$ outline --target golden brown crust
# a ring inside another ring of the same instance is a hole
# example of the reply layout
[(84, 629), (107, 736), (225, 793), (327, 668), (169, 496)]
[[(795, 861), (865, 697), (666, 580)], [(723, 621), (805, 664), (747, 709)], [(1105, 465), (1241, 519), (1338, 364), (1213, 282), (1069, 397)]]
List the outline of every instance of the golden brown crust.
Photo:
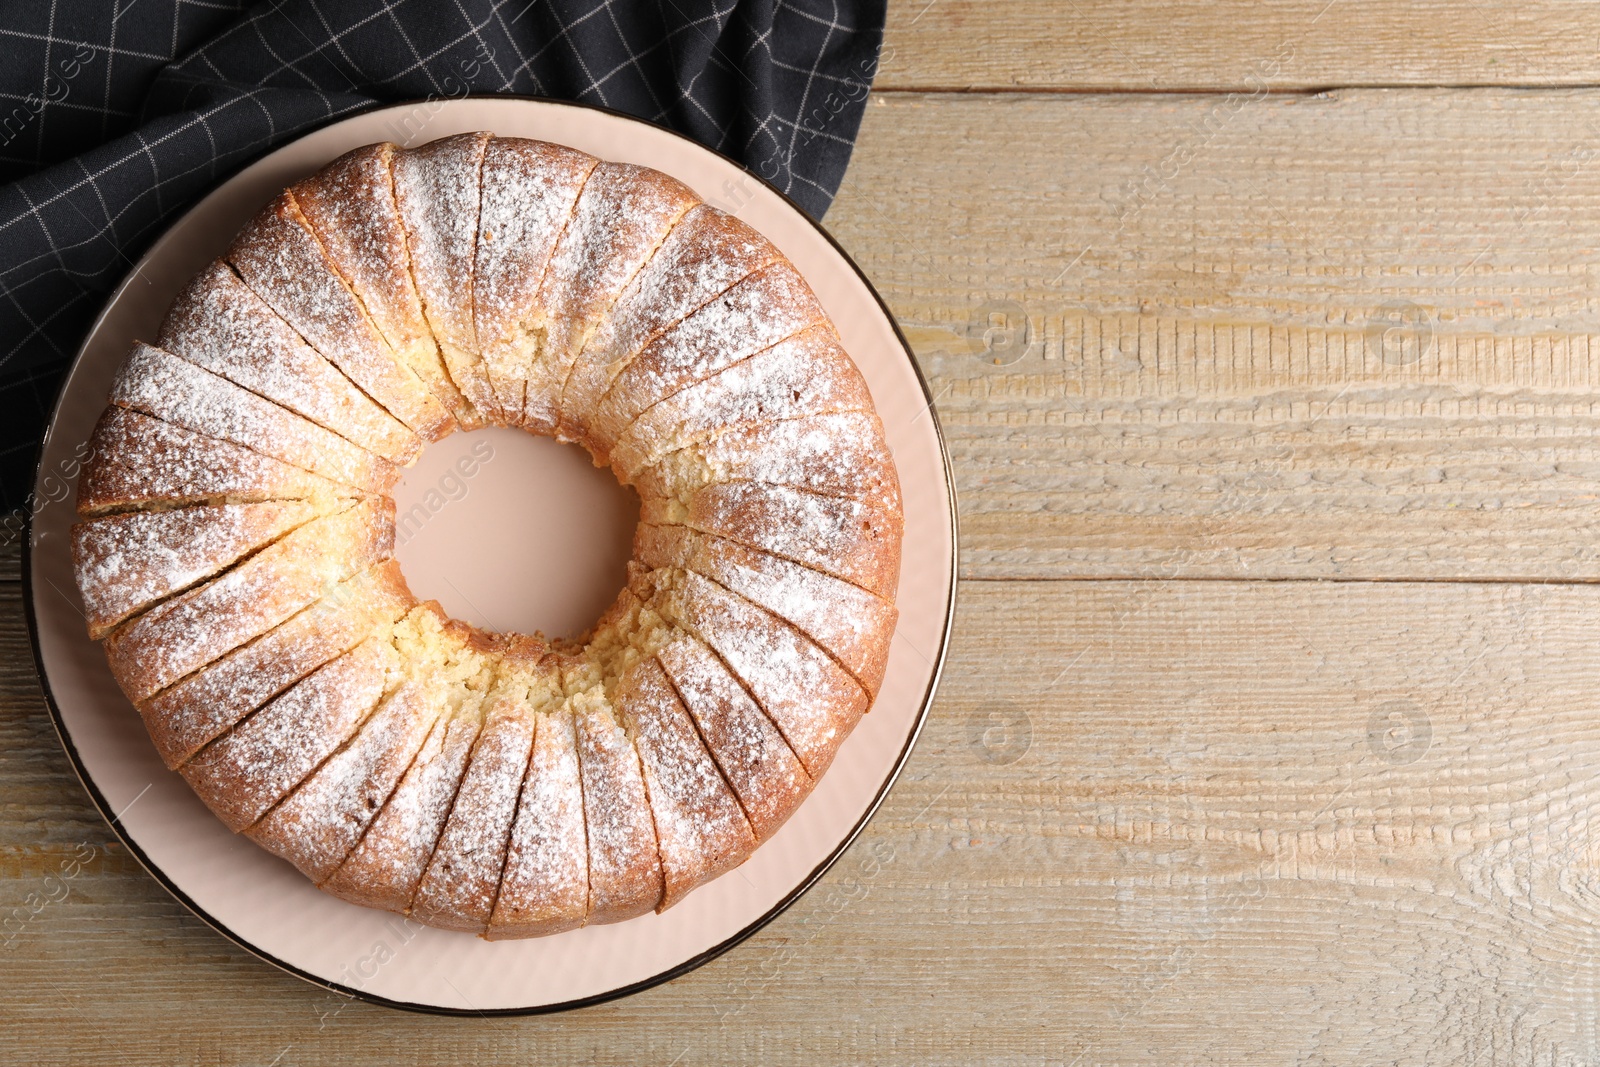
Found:
[(409, 681), (385, 696), (375, 712), (363, 723), (355, 736), (246, 832), (254, 841), (295, 865), (313, 881), (320, 882), (332, 875), (356, 844), (421, 747), (439, 714), (417, 684)]
[(583, 796), (574, 722), (570, 712), (563, 710), (539, 718), (532, 755), (508, 846), (506, 862), (486, 937), (491, 940), (544, 936), (581, 926), (586, 918), (588, 902), (588, 851), (583, 812)]
[(870, 411), (843, 411), (763, 423), (735, 424), (672, 452), (638, 474), (632, 483), (641, 494), (683, 500), (712, 482), (759, 481), (806, 490), (816, 494), (868, 500), (893, 511), (901, 510), (899, 483), (877, 414)]
[(587, 922), (594, 924), (618, 922), (655, 909), (663, 898), (664, 886), (653, 821), (637, 752), (608, 709), (578, 710), (575, 723), (584, 803), (589, 863)]
[(863, 687), (823, 650), (794, 627), (754, 603), (732, 593), (690, 570), (671, 586), (656, 592), (651, 604), (709, 646), (743, 684), (781, 732), (812, 778), (819, 778), (870, 702)]
[(803, 278), (788, 261), (779, 261), (752, 274), (651, 342), (621, 369), (597, 403), (588, 424), (586, 441), (597, 456), (610, 463), (610, 450), (635, 418), (647, 409), (687, 387), (815, 325), (826, 322), (825, 314)]
[(253, 219), (234, 241), (225, 258), (247, 285), (308, 343), (366, 393), (426, 440), (437, 440), (455, 428), (455, 420), (406, 363), (397, 360), (358, 299), (332, 265), (291, 192), (285, 191)]
[[(831, 413), (871, 410), (871, 401), (864, 381), (841, 347), (831, 326), (822, 324), (788, 338), (679, 391), (648, 408), (625, 429), (611, 450), (611, 461), (621, 476), (629, 480), (667, 455), (728, 432)], [(745, 453), (746, 462), (758, 468), (764, 465), (781, 466), (788, 457), (788, 450), (780, 446)]]
[(185, 779), (206, 804), (236, 833), (252, 825), (352, 735), (383, 696), (384, 678), (394, 651), (379, 639), (370, 639), (317, 670), (202, 749), (181, 769)]
[(137, 411), (197, 433), (232, 443), (341, 483), (362, 492), (384, 493), (399, 479), (394, 465), (316, 424), (225, 379), (154, 346), (136, 343), (115, 379), (110, 398), (114, 405)]
[(685, 633), (657, 652), (656, 656), (723, 775), (736, 794), (757, 842), (766, 840), (783, 824), (815, 784), (774, 724), (711, 649)]
[(533, 743), (534, 719), (525, 709), (510, 701), (497, 701), (489, 709), (442, 833), (411, 905), (410, 914), (428, 925), (480, 933), (488, 926), (503, 868), (507, 845)]
[(751, 274), (782, 257), (773, 245), (743, 222), (703, 203), (691, 209), (667, 236), (651, 260), (635, 274), (574, 361), (561, 393), (557, 435), (595, 448), (589, 426), (595, 406), (623, 367), (644, 347)]
[(131, 512), (92, 519), (72, 527), (74, 574), (85, 603), (85, 614), (89, 635), (97, 640), (127, 618), (207, 578), (317, 516), (320, 510), (308, 503), (296, 501), (200, 506), (168, 510)]
[(89, 441), (88, 456), (78, 486), (78, 513), (86, 516), (150, 506), (278, 500), (333, 499), (352, 492), (351, 488), (264, 454), (123, 407), (111, 406), (103, 413)]
[(639, 757), (657, 838), (665, 890), (656, 910), (665, 911), (693, 889), (743, 862), (755, 846), (755, 837), (740, 804), (700, 738), (696, 728), (659, 663), (653, 658), (642, 661), (629, 670), (619, 685), (619, 709)]
[(793, 487), (753, 481), (710, 484), (692, 493), (686, 505), (674, 500), (642, 500), (641, 520), (659, 525), (682, 524), (703, 533), (719, 536), (849, 581), (885, 599), (893, 599), (898, 584), (903, 518), (899, 510), (878, 501), (864, 501), (815, 493)]
[(479, 420), (493, 419), (498, 407), (476, 340), (473, 318), (473, 276), (479, 214), (481, 163), (490, 134), (474, 133), (443, 138), (416, 149), (395, 154), (392, 165), (393, 185), (399, 214), (405, 228), (411, 275), (432, 333), (454, 385), (470, 402)]
[(175, 769), (213, 738), (318, 667), (355, 647), (374, 630), (401, 617), (415, 604), (395, 561), (385, 560), (330, 587), (324, 596), (283, 623), (221, 657), (138, 706), (149, 733), (167, 765)]
[(537, 433), (554, 433), (559, 419), (560, 393), (577, 356), (633, 276), (644, 266), (680, 219), (699, 199), (686, 187), (661, 173), (626, 164), (602, 162), (591, 172), (542, 279), (536, 302), (543, 312), (537, 319), (542, 336), (538, 358), (529, 363), (524, 388), (520, 425)]
[(481, 421), (449, 377), (427, 321), (411, 273), (409, 251), (395, 199), (392, 174), (393, 144), (381, 143), (354, 150), (290, 189), (303, 215), (320, 242), (331, 266), (358, 297), (372, 322), (392, 350), (461, 425), (476, 425)]
[(104, 642), (113, 675), (136, 705), (215, 659), (285, 621), (345, 579), (390, 556), (393, 542), (392, 504), (364, 500), (345, 511), (313, 520), (214, 580), (167, 601), (116, 629)]
[(486, 146), (482, 168), (479, 234), (475, 257), (473, 299), (474, 329), (501, 421), (520, 425), (530, 364), (542, 356), (550, 326), (540, 291), (553, 255), (572, 221), (573, 209), (598, 161), (581, 152), (535, 140), (495, 137)]
[(651, 567), (678, 567), (695, 572), (787, 621), (828, 652), (875, 697), (882, 683), (897, 615), (894, 603), (844, 580), (723, 538), (701, 534), (682, 526), (657, 526), (646, 522), (640, 524), (634, 541), (635, 558)]
[(369, 398), (352, 381), (311, 348), (225, 264), (217, 260), (191, 280), (169, 310), (157, 338), (158, 346), (225, 378), (344, 437), (355, 444), (402, 466), (410, 462), (420, 453), (423, 444), (416, 434)]
[(393, 793), (350, 855), (320, 888), (350, 902), (402, 913), (408, 909), (442, 830), (481, 725), (476, 713), (447, 713), (441, 716)]

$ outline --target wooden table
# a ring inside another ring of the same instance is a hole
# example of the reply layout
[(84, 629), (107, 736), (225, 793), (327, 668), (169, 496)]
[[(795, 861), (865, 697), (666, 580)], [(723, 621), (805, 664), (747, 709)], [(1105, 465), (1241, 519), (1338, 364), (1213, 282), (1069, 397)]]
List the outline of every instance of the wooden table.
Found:
[(895, 0), (882, 72), (830, 227), (886, 295), (932, 381), (960, 483), (963, 590), (946, 678), (918, 750), (878, 818), (820, 887), (746, 945), (679, 981), (624, 1001), (556, 1018), (439, 1020), (345, 1002), (262, 965), (189, 916), (113, 842), (60, 753), (32, 674), (13, 560), (0, 592), (0, 915), (23, 916), (4, 947), (0, 1059), (41, 1063), (590, 1063), (1591, 1064), (1600, 1061), (1600, 549), (1600, 20), (1586, 0), (1124, 0)]

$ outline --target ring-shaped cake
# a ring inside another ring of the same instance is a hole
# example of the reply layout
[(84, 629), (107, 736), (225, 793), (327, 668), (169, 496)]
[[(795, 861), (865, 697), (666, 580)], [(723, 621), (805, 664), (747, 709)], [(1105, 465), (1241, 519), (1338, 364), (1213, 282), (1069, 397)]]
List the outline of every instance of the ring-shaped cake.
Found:
[[(386, 142), (353, 151), (278, 196), (179, 294), (153, 344), (137, 343), (119, 371), (80, 478), (74, 561), (88, 625), (163, 758), (225, 823), (291, 862), (332, 895), (493, 939), (535, 936), (664, 909), (749, 856), (803, 801), (882, 684), (894, 621), (903, 522), (896, 473), (866, 386), (804, 279), (766, 239), (666, 175), (549, 143), (477, 133), (403, 150)], [(410, 594), (394, 559), (394, 483), (428, 441), (487, 426), (510, 426), (580, 444), (639, 494), (642, 510), (625, 588), (588, 635), (576, 642), (477, 630)]]

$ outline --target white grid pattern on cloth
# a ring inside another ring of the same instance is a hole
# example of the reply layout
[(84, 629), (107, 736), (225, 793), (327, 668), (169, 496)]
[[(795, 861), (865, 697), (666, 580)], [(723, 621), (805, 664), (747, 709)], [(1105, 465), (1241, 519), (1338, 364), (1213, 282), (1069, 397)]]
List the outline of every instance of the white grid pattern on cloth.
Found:
[(53, 0), (14, 7), (0, 32), (13, 61), (0, 67), (0, 183), (0, 251), (0, 488), (9, 507), (22, 504), (39, 435), (61, 373), (101, 302), (160, 228), (222, 176), (300, 133), (377, 101), (503, 92), (550, 96), (606, 106), (661, 123), (731, 155), (820, 217), (843, 177), (881, 41), (883, 0), (288, 0)]

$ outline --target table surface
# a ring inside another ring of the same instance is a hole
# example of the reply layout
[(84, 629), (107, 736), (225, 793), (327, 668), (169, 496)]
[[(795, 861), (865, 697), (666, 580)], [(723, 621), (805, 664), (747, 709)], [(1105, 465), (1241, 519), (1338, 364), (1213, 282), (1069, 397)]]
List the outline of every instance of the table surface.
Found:
[(873, 823), (821, 885), (747, 944), (682, 979), (623, 1001), (548, 1019), (431, 1019), (342, 1000), (263, 965), (190, 916), (114, 841), (59, 750), (32, 670), (12, 544), (0, 583), (0, 1061), (157, 1063), (715, 1063), (1590, 1064), (1600, 1061), (1600, 655), (1600, 550), (1600, 90), (1600, 27), (1587, 0), (1125, 0), (893, 0), (883, 66), (830, 228), (883, 291), (932, 383), (957, 474), (963, 537), (959, 610), (944, 683), (908, 769)]

